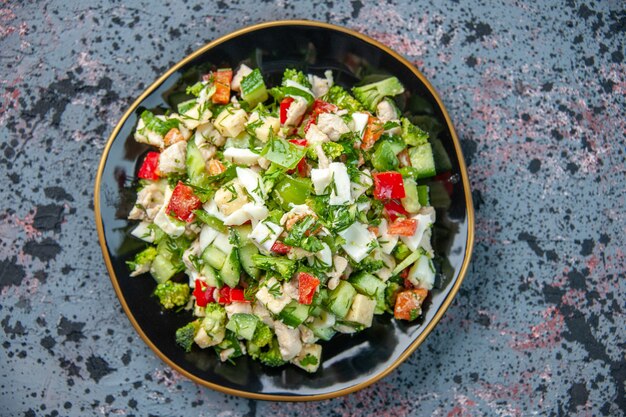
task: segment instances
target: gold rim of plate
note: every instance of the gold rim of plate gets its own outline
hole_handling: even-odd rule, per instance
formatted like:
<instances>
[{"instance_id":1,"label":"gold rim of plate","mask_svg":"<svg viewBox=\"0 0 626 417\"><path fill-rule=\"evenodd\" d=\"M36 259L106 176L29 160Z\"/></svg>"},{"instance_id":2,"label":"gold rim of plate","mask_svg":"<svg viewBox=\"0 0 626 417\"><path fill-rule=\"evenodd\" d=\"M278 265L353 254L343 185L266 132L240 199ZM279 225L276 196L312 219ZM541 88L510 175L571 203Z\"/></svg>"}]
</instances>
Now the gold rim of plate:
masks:
<instances>
[{"instance_id":1,"label":"gold rim of plate","mask_svg":"<svg viewBox=\"0 0 626 417\"><path fill-rule=\"evenodd\" d=\"M322 400L346 395L362 389L374 383L388 375L414 352L436 326L454 298L466 274L472 253L474 238L474 212L467 171L458 137L450 118L438 94L425 76L406 59L380 42L353 30L322 22L303 20L281 20L261 23L242 28L210 42L181 60L155 81L138 97L124 114L110 135L105 146L98 169L94 189L94 212L99 241L106 266L116 293L129 320L144 342L167 364L181 374L197 383L226 394L261 400L286 401L305 401ZM465 255L457 280L436 314L421 333L397 359L383 371L358 384L329 393L300 396L256 393L225 387L202 379L181 368L162 353L146 335L138 324L129 308L121 291L111 262L104 235L104 230L100 210L100 188L103 171L111 145L125 121L147 96L173 73L186 64L219 44L247 33L276 26L307 26L328 29L345 33L370 44L392 56L408 68L427 88L435 99L443 114L450 133L459 162L459 167L465 195L468 228Z\"/></svg>"}]
</instances>

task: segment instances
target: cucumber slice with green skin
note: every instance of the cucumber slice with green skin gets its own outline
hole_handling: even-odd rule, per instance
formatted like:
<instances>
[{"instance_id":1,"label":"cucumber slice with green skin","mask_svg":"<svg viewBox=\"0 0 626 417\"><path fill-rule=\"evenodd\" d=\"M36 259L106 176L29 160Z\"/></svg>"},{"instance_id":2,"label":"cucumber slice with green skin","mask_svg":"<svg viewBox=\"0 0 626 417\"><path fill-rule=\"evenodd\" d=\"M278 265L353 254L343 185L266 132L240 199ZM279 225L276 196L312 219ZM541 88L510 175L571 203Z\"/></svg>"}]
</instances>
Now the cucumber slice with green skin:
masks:
<instances>
[{"instance_id":1,"label":"cucumber slice with green skin","mask_svg":"<svg viewBox=\"0 0 626 417\"><path fill-rule=\"evenodd\" d=\"M384 293L386 286L384 282L373 275L366 272L361 272L357 274L350 277L348 281L352 284L357 291L362 294L373 298L379 293Z\"/></svg>"},{"instance_id":2,"label":"cucumber slice with green skin","mask_svg":"<svg viewBox=\"0 0 626 417\"><path fill-rule=\"evenodd\" d=\"M349 311L355 296L356 296L357 292L353 286L348 281L340 281L339 285L335 289L330 292L327 304L328 309L337 317L343 319Z\"/></svg>"},{"instance_id":3,"label":"cucumber slice with green skin","mask_svg":"<svg viewBox=\"0 0 626 417\"><path fill-rule=\"evenodd\" d=\"M317 306L321 306L325 305L329 295L329 291L327 288L323 288L318 290L319 291L315 293L312 301L312 305Z\"/></svg>"},{"instance_id":4,"label":"cucumber slice with green skin","mask_svg":"<svg viewBox=\"0 0 626 417\"><path fill-rule=\"evenodd\" d=\"M436 175L435 162L434 163L432 148L429 142L419 146L410 148L409 153L411 164L416 177L416 179L427 178Z\"/></svg>"},{"instance_id":5,"label":"cucumber slice with green skin","mask_svg":"<svg viewBox=\"0 0 626 417\"><path fill-rule=\"evenodd\" d=\"M261 270L255 266L252 257L259 254L258 248L253 244L247 244L244 246L239 247L239 259L242 267L245 272L251 277L256 280L260 279L261 274Z\"/></svg>"},{"instance_id":6,"label":"cucumber slice with green skin","mask_svg":"<svg viewBox=\"0 0 626 417\"><path fill-rule=\"evenodd\" d=\"M209 265L205 264L202 269L201 274L206 278L205 281L208 286L217 288L221 288L223 284L219 275L215 269Z\"/></svg>"},{"instance_id":7,"label":"cucumber slice with green skin","mask_svg":"<svg viewBox=\"0 0 626 417\"><path fill-rule=\"evenodd\" d=\"M220 271L220 276L224 284L225 284L232 288L236 287L239 283L240 277L240 264L239 260L238 251L235 247L229 255L226 259Z\"/></svg>"},{"instance_id":8,"label":"cucumber slice with green skin","mask_svg":"<svg viewBox=\"0 0 626 417\"><path fill-rule=\"evenodd\" d=\"M252 107L256 106L259 103L266 101L268 98L268 92L261 73L257 67L249 74L242 79L241 84L241 92L243 100L247 102Z\"/></svg>"},{"instance_id":9,"label":"cucumber slice with green skin","mask_svg":"<svg viewBox=\"0 0 626 417\"><path fill-rule=\"evenodd\" d=\"M226 325L226 329L232 331L238 338L242 338L247 340L251 340L253 336L259 321L259 318L253 314L241 313L234 313Z\"/></svg>"},{"instance_id":10,"label":"cucumber slice with green skin","mask_svg":"<svg viewBox=\"0 0 626 417\"><path fill-rule=\"evenodd\" d=\"M312 331L315 336L322 340L327 341L331 340L334 336L336 334L336 330L331 326L332 327L321 327L311 324L309 327Z\"/></svg>"},{"instance_id":11,"label":"cucumber slice with green skin","mask_svg":"<svg viewBox=\"0 0 626 417\"><path fill-rule=\"evenodd\" d=\"M336 323L336 318L332 314L327 311L320 308L322 311L319 317L315 319L310 323L306 324L313 332L315 336L323 340L329 341L336 333L332 326Z\"/></svg>"},{"instance_id":12,"label":"cucumber slice with green skin","mask_svg":"<svg viewBox=\"0 0 626 417\"><path fill-rule=\"evenodd\" d=\"M152 262L150 269L151 274L157 283L162 283L167 281L176 274L179 270L179 268L171 262L168 258L161 254L158 254Z\"/></svg>"},{"instance_id":13,"label":"cucumber slice with green skin","mask_svg":"<svg viewBox=\"0 0 626 417\"><path fill-rule=\"evenodd\" d=\"M301 324L308 318L309 314L310 306L298 303L296 300L292 300L289 304L286 305L280 313L279 316L283 323L291 327L296 328Z\"/></svg>"},{"instance_id":14,"label":"cucumber slice with green skin","mask_svg":"<svg viewBox=\"0 0 626 417\"><path fill-rule=\"evenodd\" d=\"M417 186L415 180L408 178L404 178L403 180L406 198L402 198L401 201L402 205L406 211L413 214L417 213L420 209L421 205L419 201L419 195Z\"/></svg>"},{"instance_id":15,"label":"cucumber slice with green skin","mask_svg":"<svg viewBox=\"0 0 626 417\"><path fill-rule=\"evenodd\" d=\"M209 245L202 254L202 258L205 263L218 270L222 268L226 260L226 254L219 249L213 245Z\"/></svg>"},{"instance_id":16,"label":"cucumber slice with green skin","mask_svg":"<svg viewBox=\"0 0 626 417\"><path fill-rule=\"evenodd\" d=\"M419 185L418 187L417 185L418 198L419 204L422 206L428 206L430 205L429 198L429 187L426 185Z\"/></svg>"},{"instance_id":17,"label":"cucumber slice with green skin","mask_svg":"<svg viewBox=\"0 0 626 417\"><path fill-rule=\"evenodd\" d=\"M207 179L207 175L205 161L196 145L194 140L188 140L186 158L186 168L189 181L192 185L199 186L205 185Z\"/></svg>"}]
</instances>

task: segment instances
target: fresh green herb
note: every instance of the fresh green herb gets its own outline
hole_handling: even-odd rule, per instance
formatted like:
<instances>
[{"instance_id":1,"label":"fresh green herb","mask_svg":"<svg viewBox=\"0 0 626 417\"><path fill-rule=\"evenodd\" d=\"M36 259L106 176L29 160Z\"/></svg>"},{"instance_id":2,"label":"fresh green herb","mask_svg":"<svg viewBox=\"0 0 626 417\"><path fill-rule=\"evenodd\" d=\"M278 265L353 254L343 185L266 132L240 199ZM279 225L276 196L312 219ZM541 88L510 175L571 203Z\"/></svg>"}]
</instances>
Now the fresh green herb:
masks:
<instances>
[{"instance_id":1,"label":"fresh green herb","mask_svg":"<svg viewBox=\"0 0 626 417\"><path fill-rule=\"evenodd\" d=\"M305 155L306 151L306 147L298 146L278 137L272 137L269 141L261 153L261 155L270 161L286 169L294 169L300 161Z\"/></svg>"},{"instance_id":2,"label":"fresh green herb","mask_svg":"<svg viewBox=\"0 0 626 417\"><path fill-rule=\"evenodd\" d=\"M304 358L299 361L300 365L304 367L311 365L313 365L313 366L318 364L318 359L314 356L310 354L306 354Z\"/></svg>"},{"instance_id":3,"label":"fresh green herb","mask_svg":"<svg viewBox=\"0 0 626 417\"><path fill-rule=\"evenodd\" d=\"M278 298L282 296L281 287L280 283L276 282L270 287L268 287L268 291L274 298Z\"/></svg>"},{"instance_id":4,"label":"fresh green herb","mask_svg":"<svg viewBox=\"0 0 626 417\"><path fill-rule=\"evenodd\" d=\"M145 109L140 116L143 121L145 125L145 128L158 134L164 136L173 128L178 128L180 121L177 119L173 118L162 120L158 118L151 112Z\"/></svg>"}]
</instances>

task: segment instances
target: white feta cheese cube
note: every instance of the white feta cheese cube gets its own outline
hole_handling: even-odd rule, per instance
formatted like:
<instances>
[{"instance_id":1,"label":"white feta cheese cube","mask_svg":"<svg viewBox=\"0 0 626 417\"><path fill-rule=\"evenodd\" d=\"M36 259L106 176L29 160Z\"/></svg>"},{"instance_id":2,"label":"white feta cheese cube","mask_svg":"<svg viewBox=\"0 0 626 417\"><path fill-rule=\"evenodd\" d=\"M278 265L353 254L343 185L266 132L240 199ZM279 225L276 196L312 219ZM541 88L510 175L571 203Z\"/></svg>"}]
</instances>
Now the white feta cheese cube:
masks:
<instances>
[{"instance_id":1,"label":"white feta cheese cube","mask_svg":"<svg viewBox=\"0 0 626 417\"><path fill-rule=\"evenodd\" d=\"M357 294L354 298L352 305L345 318L345 321L360 324L366 327L370 327L372 323L374 312L376 305L376 301L362 294Z\"/></svg>"},{"instance_id":2,"label":"white feta cheese cube","mask_svg":"<svg viewBox=\"0 0 626 417\"><path fill-rule=\"evenodd\" d=\"M355 262L359 262L363 260L375 246L373 242L376 238L368 229L366 225L359 222L355 222L344 230L338 233L345 241L341 246L346 252Z\"/></svg>"}]
</instances>

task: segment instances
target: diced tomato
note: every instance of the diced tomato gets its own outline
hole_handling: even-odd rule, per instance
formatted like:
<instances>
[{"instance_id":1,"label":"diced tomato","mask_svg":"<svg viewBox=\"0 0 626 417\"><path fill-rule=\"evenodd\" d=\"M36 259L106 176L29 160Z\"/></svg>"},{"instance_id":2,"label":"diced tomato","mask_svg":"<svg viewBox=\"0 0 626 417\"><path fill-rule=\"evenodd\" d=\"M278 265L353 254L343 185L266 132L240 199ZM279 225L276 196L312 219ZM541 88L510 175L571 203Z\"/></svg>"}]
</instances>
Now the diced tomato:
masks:
<instances>
[{"instance_id":1,"label":"diced tomato","mask_svg":"<svg viewBox=\"0 0 626 417\"><path fill-rule=\"evenodd\" d=\"M405 289L411 289L414 287L413 285L408 278L409 271L410 267L407 267L401 272L399 276L403 279L403 285Z\"/></svg>"},{"instance_id":2,"label":"diced tomato","mask_svg":"<svg viewBox=\"0 0 626 417\"><path fill-rule=\"evenodd\" d=\"M399 172L390 171L388 172L377 173L373 174L374 184L374 197L379 200L390 199L398 199L406 197L402 176Z\"/></svg>"},{"instance_id":3,"label":"diced tomato","mask_svg":"<svg viewBox=\"0 0 626 417\"><path fill-rule=\"evenodd\" d=\"M394 222L399 216L409 217L409 213L405 210L401 203L396 200L391 200L384 204L385 211L390 222Z\"/></svg>"},{"instance_id":4,"label":"diced tomato","mask_svg":"<svg viewBox=\"0 0 626 417\"><path fill-rule=\"evenodd\" d=\"M373 116L370 116L367 124L364 131L362 141L361 148L365 150L371 149L374 144L382 135L384 131L384 124L377 118Z\"/></svg>"},{"instance_id":5,"label":"diced tomato","mask_svg":"<svg viewBox=\"0 0 626 417\"><path fill-rule=\"evenodd\" d=\"M388 234L392 235L409 236L413 236L417 228L417 219L398 218L389 225L388 230Z\"/></svg>"},{"instance_id":6,"label":"diced tomato","mask_svg":"<svg viewBox=\"0 0 626 417\"><path fill-rule=\"evenodd\" d=\"M286 122L287 118L287 113L290 106L294 101L294 97L284 97L280 104L279 116L281 125L282 125Z\"/></svg>"},{"instance_id":7,"label":"diced tomato","mask_svg":"<svg viewBox=\"0 0 626 417\"><path fill-rule=\"evenodd\" d=\"M172 215L180 220L188 222L193 221L194 217L193 211L199 208L202 204L201 200L193 193L193 189L179 181L177 185L174 189L168 205L166 211L167 214Z\"/></svg>"},{"instance_id":8,"label":"diced tomato","mask_svg":"<svg viewBox=\"0 0 626 417\"><path fill-rule=\"evenodd\" d=\"M310 305L317 289L320 283L319 279L307 273L301 272L298 275L299 299L299 303L302 304Z\"/></svg>"},{"instance_id":9,"label":"diced tomato","mask_svg":"<svg viewBox=\"0 0 626 417\"><path fill-rule=\"evenodd\" d=\"M232 69L228 68L229 69L219 69L215 74L215 84L216 90L212 97L212 102L216 104L228 104L230 101L230 85L233 77L233 73Z\"/></svg>"},{"instance_id":10,"label":"diced tomato","mask_svg":"<svg viewBox=\"0 0 626 417\"><path fill-rule=\"evenodd\" d=\"M142 179L155 180L159 180L158 170L158 166L160 153L156 152L148 152L140 168L138 173L138 177Z\"/></svg>"},{"instance_id":11,"label":"diced tomato","mask_svg":"<svg viewBox=\"0 0 626 417\"><path fill-rule=\"evenodd\" d=\"M215 287L210 287L204 282L200 280L196 279L195 282L195 287L193 293L196 300L196 304L200 307L205 307L207 304L215 301L214 297L214 293Z\"/></svg>"},{"instance_id":12,"label":"diced tomato","mask_svg":"<svg viewBox=\"0 0 626 417\"><path fill-rule=\"evenodd\" d=\"M219 292L218 303L223 304L227 304L231 303L231 296L230 298L231 288L226 285L219 289Z\"/></svg>"},{"instance_id":13,"label":"diced tomato","mask_svg":"<svg viewBox=\"0 0 626 417\"><path fill-rule=\"evenodd\" d=\"M292 139L289 139L289 142L295 144L299 146L307 146L307 140L303 138L296 138Z\"/></svg>"},{"instance_id":14,"label":"diced tomato","mask_svg":"<svg viewBox=\"0 0 626 417\"><path fill-rule=\"evenodd\" d=\"M282 255L285 255L290 252L291 248L291 247L279 241L276 241L273 245L271 249L272 252Z\"/></svg>"},{"instance_id":15,"label":"diced tomato","mask_svg":"<svg viewBox=\"0 0 626 417\"><path fill-rule=\"evenodd\" d=\"M240 288L234 288L230 290L230 302L249 302L251 301L245 298L244 290Z\"/></svg>"},{"instance_id":16,"label":"diced tomato","mask_svg":"<svg viewBox=\"0 0 626 417\"><path fill-rule=\"evenodd\" d=\"M421 315L421 307L428 294L428 291L424 289L419 288L417 289L412 289L403 291L398 294L395 302L394 311L394 318L401 320L408 320L410 321L415 319Z\"/></svg>"}]
</instances>

